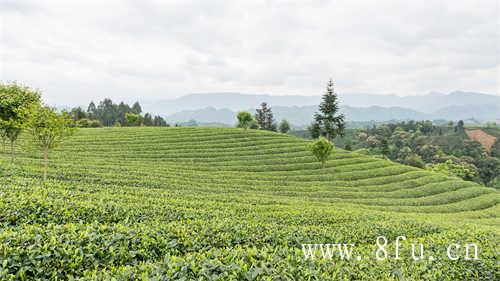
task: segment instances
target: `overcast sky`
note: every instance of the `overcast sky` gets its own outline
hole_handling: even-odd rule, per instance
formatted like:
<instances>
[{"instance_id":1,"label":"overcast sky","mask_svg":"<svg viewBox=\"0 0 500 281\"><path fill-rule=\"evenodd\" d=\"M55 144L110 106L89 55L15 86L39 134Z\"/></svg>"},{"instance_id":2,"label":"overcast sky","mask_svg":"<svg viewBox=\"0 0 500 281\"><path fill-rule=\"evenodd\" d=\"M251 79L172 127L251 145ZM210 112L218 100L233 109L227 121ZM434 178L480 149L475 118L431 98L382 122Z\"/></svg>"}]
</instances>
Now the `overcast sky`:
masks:
<instances>
[{"instance_id":1,"label":"overcast sky","mask_svg":"<svg viewBox=\"0 0 500 281\"><path fill-rule=\"evenodd\" d=\"M105 96L125 100L166 99L189 93L230 91L248 93L320 95L329 76L335 79L338 93L394 93L400 95L416 95L433 91L446 92L461 90L499 94L500 83L499 8L497 0L401 1L352 1L259 1L206 1L131 1L46 1L0 0L0 81L5 82L15 80L41 90L48 104L85 104L91 99L100 99Z\"/></svg>"}]
</instances>

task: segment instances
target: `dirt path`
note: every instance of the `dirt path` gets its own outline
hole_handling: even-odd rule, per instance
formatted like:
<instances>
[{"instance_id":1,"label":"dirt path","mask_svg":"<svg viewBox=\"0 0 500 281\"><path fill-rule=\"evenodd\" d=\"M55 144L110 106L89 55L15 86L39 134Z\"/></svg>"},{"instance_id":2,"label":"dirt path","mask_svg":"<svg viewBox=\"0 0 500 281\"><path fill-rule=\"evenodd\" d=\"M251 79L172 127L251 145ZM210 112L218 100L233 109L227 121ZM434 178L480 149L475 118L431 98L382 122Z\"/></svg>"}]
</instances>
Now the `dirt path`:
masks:
<instances>
[{"instance_id":1,"label":"dirt path","mask_svg":"<svg viewBox=\"0 0 500 281\"><path fill-rule=\"evenodd\" d=\"M480 129L471 129L473 130L466 129L465 131L469 139L479 142L488 152L490 151L497 138L488 134L482 130Z\"/></svg>"}]
</instances>

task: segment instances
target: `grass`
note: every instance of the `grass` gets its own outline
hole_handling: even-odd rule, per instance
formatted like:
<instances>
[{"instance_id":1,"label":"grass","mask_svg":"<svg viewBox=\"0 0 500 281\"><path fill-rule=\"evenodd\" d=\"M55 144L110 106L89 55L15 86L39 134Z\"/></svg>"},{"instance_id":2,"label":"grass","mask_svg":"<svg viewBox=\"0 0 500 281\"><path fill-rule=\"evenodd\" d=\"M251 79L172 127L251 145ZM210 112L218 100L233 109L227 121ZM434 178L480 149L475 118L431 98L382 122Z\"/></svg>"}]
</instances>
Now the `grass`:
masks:
<instances>
[{"instance_id":1,"label":"grass","mask_svg":"<svg viewBox=\"0 0 500 281\"><path fill-rule=\"evenodd\" d=\"M220 128L183 127L179 128L116 128L82 129L63 146L52 153L49 181L41 183L41 158L38 153L20 150L15 167L8 165L8 156L2 156L0 186L0 279L129 279L179 280L202 279L285 280L289 279L336 280L498 280L499 194L496 190L423 170L337 149L323 170L307 149L307 141L287 135L261 131ZM333 243L356 243L356 252L364 259L347 261L305 260L300 245L306 243ZM393 242L397 236L404 235L408 238L401 250L402 259L375 260L376 238L381 235ZM446 248L451 243L478 243L481 259L451 261L446 258ZM409 241L423 243L428 254L434 254L438 260L412 261ZM391 256L394 249L392 244L388 248Z\"/></svg>"}]
</instances>

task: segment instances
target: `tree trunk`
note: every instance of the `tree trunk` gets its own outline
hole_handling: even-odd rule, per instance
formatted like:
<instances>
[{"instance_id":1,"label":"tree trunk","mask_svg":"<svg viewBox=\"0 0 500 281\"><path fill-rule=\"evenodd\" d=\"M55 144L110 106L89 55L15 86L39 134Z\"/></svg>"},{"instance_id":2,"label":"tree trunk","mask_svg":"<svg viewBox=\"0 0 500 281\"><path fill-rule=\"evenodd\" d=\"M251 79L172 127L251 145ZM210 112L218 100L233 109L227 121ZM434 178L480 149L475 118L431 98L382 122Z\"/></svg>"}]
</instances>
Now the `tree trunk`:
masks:
<instances>
[{"instance_id":1,"label":"tree trunk","mask_svg":"<svg viewBox=\"0 0 500 281\"><path fill-rule=\"evenodd\" d=\"M11 163L14 163L15 155L15 142L13 141L10 142L11 154Z\"/></svg>"},{"instance_id":2,"label":"tree trunk","mask_svg":"<svg viewBox=\"0 0 500 281\"><path fill-rule=\"evenodd\" d=\"M43 179L45 182L47 178L48 164L48 149L44 149L43 155L44 157L44 168Z\"/></svg>"}]
</instances>

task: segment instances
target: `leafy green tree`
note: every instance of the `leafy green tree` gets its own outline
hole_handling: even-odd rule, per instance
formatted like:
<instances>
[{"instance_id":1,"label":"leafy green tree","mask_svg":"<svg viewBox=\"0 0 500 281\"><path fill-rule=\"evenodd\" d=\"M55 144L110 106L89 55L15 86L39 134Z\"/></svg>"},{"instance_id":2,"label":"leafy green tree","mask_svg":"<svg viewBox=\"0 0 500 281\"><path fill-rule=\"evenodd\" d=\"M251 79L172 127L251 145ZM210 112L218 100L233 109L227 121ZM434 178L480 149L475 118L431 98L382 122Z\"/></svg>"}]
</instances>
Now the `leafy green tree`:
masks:
<instances>
[{"instance_id":1,"label":"leafy green tree","mask_svg":"<svg viewBox=\"0 0 500 281\"><path fill-rule=\"evenodd\" d=\"M412 153L404 159L402 163L408 165L419 168L423 168L425 167L425 163L423 162L421 157L419 155Z\"/></svg>"},{"instance_id":2,"label":"leafy green tree","mask_svg":"<svg viewBox=\"0 0 500 281\"><path fill-rule=\"evenodd\" d=\"M290 130L290 125L288 121L284 119L280 122L279 129L280 132L285 134L289 132Z\"/></svg>"},{"instance_id":3,"label":"leafy green tree","mask_svg":"<svg viewBox=\"0 0 500 281\"><path fill-rule=\"evenodd\" d=\"M250 112L242 111L237 114L238 125L237 123L237 126L238 128L242 128L246 130L246 129L250 128L251 125L254 120Z\"/></svg>"},{"instance_id":4,"label":"leafy green tree","mask_svg":"<svg viewBox=\"0 0 500 281\"><path fill-rule=\"evenodd\" d=\"M422 158L424 162L428 163L434 161L435 159L440 157L443 153L439 146L438 146L431 144L426 144L422 146L417 148L417 152Z\"/></svg>"},{"instance_id":5,"label":"leafy green tree","mask_svg":"<svg viewBox=\"0 0 500 281\"><path fill-rule=\"evenodd\" d=\"M43 179L46 181L49 162L48 155L49 155L49 151L61 144L63 141L74 133L74 128L71 127L72 121L67 113L58 114L49 107L37 105L33 105L24 110L23 114L25 117L24 127L29 135L31 136L30 141L33 145L41 150L43 154L44 164L44 168Z\"/></svg>"},{"instance_id":6,"label":"leafy green tree","mask_svg":"<svg viewBox=\"0 0 500 281\"><path fill-rule=\"evenodd\" d=\"M87 109L88 118L91 119L96 119L97 117L97 108L94 102L92 101L91 101Z\"/></svg>"},{"instance_id":7,"label":"leafy green tree","mask_svg":"<svg viewBox=\"0 0 500 281\"><path fill-rule=\"evenodd\" d=\"M426 169L448 175L458 177L462 179L471 181L474 180L477 175L477 169L474 165L470 164L460 163L455 163L451 160L448 160L443 163L431 164L427 164L425 167Z\"/></svg>"},{"instance_id":8,"label":"leafy green tree","mask_svg":"<svg viewBox=\"0 0 500 281\"><path fill-rule=\"evenodd\" d=\"M321 135L321 129L320 125L316 122L312 122L310 126L308 126L308 130L310 135L312 139L316 139L320 137Z\"/></svg>"},{"instance_id":9,"label":"leafy green tree","mask_svg":"<svg viewBox=\"0 0 500 281\"><path fill-rule=\"evenodd\" d=\"M0 84L0 129L3 131L1 135L10 141L11 162L14 162L15 156L15 143L21 131L24 121L20 113L26 108L29 107L33 104L40 104L40 94L36 91L24 86L22 86L16 83L10 83L8 84Z\"/></svg>"},{"instance_id":10,"label":"leafy green tree","mask_svg":"<svg viewBox=\"0 0 500 281\"><path fill-rule=\"evenodd\" d=\"M146 113L143 118L142 120L142 124L145 126L153 126L153 121L152 117L150 113Z\"/></svg>"},{"instance_id":11,"label":"leafy green tree","mask_svg":"<svg viewBox=\"0 0 500 281\"><path fill-rule=\"evenodd\" d=\"M497 139L493 145L490 150L490 155L493 157L500 158L500 138L497 138Z\"/></svg>"},{"instance_id":12,"label":"leafy green tree","mask_svg":"<svg viewBox=\"0 0 500 281\"><path fill-rule=\"evenodd\" d=\"M343 114L339 114L339 103L337 99L337 95L334 91L334 85L332 80L330 79L327 85L326 93L322 96L322 101L319 106L319 111L314 116L314 120L319 126L321 130L321 135L325 136L331 142L337 135L344 136L344 131L345 125L344 118L345 118Z\"/></svg>"},{"instance_id":13,"label":"leafy green tree","mask_svg":"<svg viewBox=\"0 0 500 281\"><path fill-rule=\"evenodd\" d=\"M260 128L261 129L265 130L276 131L277 127L274 121L274 116L271 109L266 102L262 102L260 108L256 109L255 119Z\"/></svg>"},{"instance_id":14,"label":"leafy green tree","mask_svg":"<svg viewBox=\"0 0 500 281\"><path fill-rule=\"evenodd\" d=\"M126 123L125 113L131 113L132 111L132 110L129 105L124 103L125 102L120 102L117 107L117 112L116 121L120 122L120 124L125 125Z\"/></svg>"},{"instance_id":15,"label":"leafy green tree","mask_svg":"<svg viewBox=\"0 0 500 281\"><path fill-rule=\"evenodd\" d=\"M141 122L141 116L138 114L130 113L126 113L125 118L126 116L126 125L129 126L140 126Z\"/></svg>"},{"instance_id":16,"label":"leafy green tree","mask_svg":"<svg viewBox=\"0 0 500 281\"><path fill-rule=\"evenodd\" d=\"M89 114L80 107L75 107L74 109L73 107L69 113L70 117L76 122L77 121L85 118L89 118Z\"/></svg>"},{"instance_id":17,"label":"leafy green tree","mask_svg":"<svg viewBox=\"0 0 500 281\"><path fill-rule=\"evenodd\" d=\"M454 153L455 154L461 156L467 156L471 157L475 159L479 159L483 158L488 155L482 145L478 142L473 140L464 140L463 145L460 150Z\"/></svg>"},{"instance_id":18,"label":"leafy green tree","mask_svg":"<svg viewBox=\"0 0 500 281\"><path fill-rule=\"evenodd\" d=\"M476 165L478 169L479 176L481 180L485 185L489 186L496 177L500 175L500 161L498 158L490 157L486 157L476 162Z\"/></svg>"},{"instance_id":19,"label":"leafy green tree","mask_svg":"<svg viewBox=\"0 0 500 281\"><path fill-rule=\"evenodd\" d=\"M131 112L131 113L138 114L142 113L142 108L139 103L140 102L136 102L132 105Z\"/></svg>"},{"instance_id":20,"label":"leafy green tree","mask_svg":"<svg viewBox=\"0 0 500 281\"><path fill-rule=\"evenodd\" d=\"M158 115L154 117L153 122L153 126L167 127L168 125L168 124L164 118Z\"/></svg>"},{"instance_id":21,"label":"leafy green tree","mask_svg":"<svg viewBox=\"0 0 500 281\"><path fill-rule=\"evenodd\" d=\"M383 156L387 158L389 156L390 152L389 145L387 139L383 138L382 138L380 142L380 151Z\"/></svg>"},{"instance_id":22,"label":"leafy green tree","mask_svg":"<svg viewBox=\"0 0 500 281\"><path fill-rule=\"evenodd\" d=\"M324 168L327 160L330 156L332 152L333 148L333 144L327 139L323 137L320 137L319 139L315 141L311 144L310 149L312 153L321 164L321 167Z\"/></svg>"}]
</instances>

